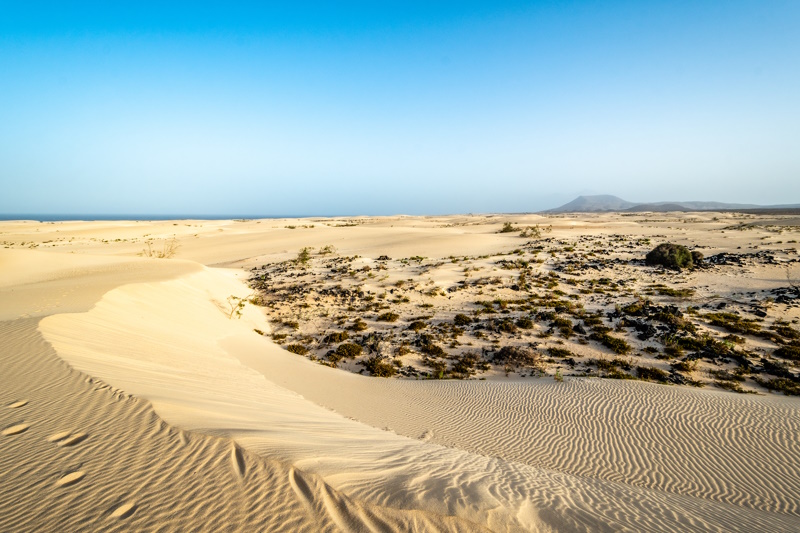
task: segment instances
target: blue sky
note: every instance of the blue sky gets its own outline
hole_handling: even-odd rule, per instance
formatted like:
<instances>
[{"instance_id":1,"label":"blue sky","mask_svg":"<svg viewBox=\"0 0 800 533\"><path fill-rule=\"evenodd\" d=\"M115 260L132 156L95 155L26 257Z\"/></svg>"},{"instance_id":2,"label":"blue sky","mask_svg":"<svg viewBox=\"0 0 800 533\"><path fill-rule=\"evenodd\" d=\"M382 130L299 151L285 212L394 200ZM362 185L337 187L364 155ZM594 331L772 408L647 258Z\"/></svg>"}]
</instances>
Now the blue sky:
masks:
<instances>
[{"instance_id":1,"label":"blue sky","mask_svg":"<svg viewBox=\"0 0 800 533\"><path fill-rule=\"evenodd\" d=\"M800 204L800 1L644 1L561 2L303 2L215 4L200 2L79 3L0 2L0 213L69 213L308 215L535 211L555 206L581 194L611 193L633 201L698 200Z\"/></svg>"}]
</instances>

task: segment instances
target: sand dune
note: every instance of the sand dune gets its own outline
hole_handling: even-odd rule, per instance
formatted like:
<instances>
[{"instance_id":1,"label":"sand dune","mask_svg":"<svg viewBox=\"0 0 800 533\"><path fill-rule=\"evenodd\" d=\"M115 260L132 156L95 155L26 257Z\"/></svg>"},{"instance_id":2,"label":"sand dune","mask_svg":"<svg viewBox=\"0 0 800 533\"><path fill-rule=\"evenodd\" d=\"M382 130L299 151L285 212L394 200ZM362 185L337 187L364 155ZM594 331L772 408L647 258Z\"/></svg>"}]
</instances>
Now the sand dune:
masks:
<instances>
[{"instance_id":1,"label":"sand dune","mask_svg":"<svg viewBox=\"0 0 800 533\"><path fill-rule=\"evenodd\" d=\"M435 382L375 379L326 367L288 353L252 330L271 328L258 307L245 306L242 317L231 319L229 296L247 297L244 270L206 265L255 266L266 257L295 255L300 245L336 243L348 252L389 250L394 254L478 252L506 241L470 225L472 217L399 218L360 221L361 226L336 227L338 222L302 221L318 230L284 228L298 221L139 223L3 224L7 239L36 239L41 248L0 250L0 448L0 531L104 530L467 531L791 531L800 529L799 401L774 395L753 397L714 391L592 379ZM135 258L145 238L167 239L177 233L182 249L176 260ZM560 221L562 230L605 231L631 223L606 216Z\"/></svg>"},{"instance_id":2,"label":"sand dune","mask_svg":"<svg viewBox=\"0 0 800 533\"><path fill-rule=\"evenodd\" d=\"M496 529L514 526L527 529L611 526L658 530L677 527L681 521L732 530L763 524L781 528L797 522L798 480L797 443L786 437L797 432L797 404L788 400L765 398L754 401L725 394L634 384L576 381L565 383L420 382L380 381L316 365L287 353L252 331L257 315L232 322L218 306L222 295L238 288L228 273L211 270L172 281L122 287L110 292L87 314L50 316L41 327L58 352L75 366L135 394L148 397L165 420L180 427L229 436L260 455L285 457L306 471L317 473L335 488L376 505L457 515ZM408 440L323 411L307 398L380 428L428 441ZM581 518L575 520L551 512L558 507L554 494L568 499L567 508ZM629 500L604 510L596 502L620 497L624 493ZM678 505L669 493L682 495L678 520L663 510ZM751 514L748 509L779 514ZM109 355L108 346L123 346Z\"/></svg>"}]
</instances>

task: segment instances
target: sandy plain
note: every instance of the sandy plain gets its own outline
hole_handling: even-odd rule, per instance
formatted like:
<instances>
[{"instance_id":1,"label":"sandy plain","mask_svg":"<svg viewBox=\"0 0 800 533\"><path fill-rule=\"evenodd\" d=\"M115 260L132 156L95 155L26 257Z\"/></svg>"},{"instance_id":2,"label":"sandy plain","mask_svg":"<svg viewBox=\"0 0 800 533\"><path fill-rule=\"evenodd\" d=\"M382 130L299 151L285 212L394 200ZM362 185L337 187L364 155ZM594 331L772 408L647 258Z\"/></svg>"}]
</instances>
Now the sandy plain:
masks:
<instances>
[{"instance_id":1,"label":"sandy plain","mask_svg":"<svg viewBox=\"0 0 800 533\"><path fill-rule=\"evenodd\" d=\"M799 272L796 218L722 213L639 213L561 216L522 215L225 221L0 222L0 530L5 531L285 531L795 531L800 527L800 400L768 387L796 383L798 368L791 356L800 308L794 289ZM706 268L678 273L643 265L644 253L661 242L684 244L712 259ZM393 378L369 377L371 357L393 368ZM336 357L338 343L361 345L358 357ZM603 334L626 341L626 354L610 349ZM346 340L327 342L327 335L346 332ZM305 354L287 352L285 346L304 346ZM455 327L458 313L470 320ZM499 233L507 221L515 231Z\"/></svg>"}]
</instances>

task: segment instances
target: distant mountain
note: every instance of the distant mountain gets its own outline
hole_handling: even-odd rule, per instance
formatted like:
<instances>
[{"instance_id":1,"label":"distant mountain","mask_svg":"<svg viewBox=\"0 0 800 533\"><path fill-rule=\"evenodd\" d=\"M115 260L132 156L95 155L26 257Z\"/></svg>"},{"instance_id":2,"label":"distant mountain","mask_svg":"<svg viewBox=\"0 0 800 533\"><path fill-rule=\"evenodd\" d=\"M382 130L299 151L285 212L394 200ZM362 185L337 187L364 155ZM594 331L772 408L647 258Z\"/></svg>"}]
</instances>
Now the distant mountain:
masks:
<instances>
[{"instance_id":1,"label":"distant mountain","mask_svg":"<svg viewBox=\"0 0 800 533\"><path fill-rule=\"evenodd\" d=\"M579 196L574 200L555 209L549 210L549 212L587 212L610 211L621 211L638 205L627 201L612 195L591 195L589 196Z\"/></svg>"},{"instance_id":2,"label":"distant mountain","mask_svg":"<svg viewBox=\"0 0 800 533\"><path fill-rule=\"evenodd\" d=\"M716 211L739 210L751 210L800 209L800 204L790 204L767 206L752 204L740 204L706 201L670 202L638 203L630 202L612 195L590 195L588 196L579 196L574 200L557 208L546 211L548 213L593 212L657 212L680 211Z\"/></svg>"}]
</instances>

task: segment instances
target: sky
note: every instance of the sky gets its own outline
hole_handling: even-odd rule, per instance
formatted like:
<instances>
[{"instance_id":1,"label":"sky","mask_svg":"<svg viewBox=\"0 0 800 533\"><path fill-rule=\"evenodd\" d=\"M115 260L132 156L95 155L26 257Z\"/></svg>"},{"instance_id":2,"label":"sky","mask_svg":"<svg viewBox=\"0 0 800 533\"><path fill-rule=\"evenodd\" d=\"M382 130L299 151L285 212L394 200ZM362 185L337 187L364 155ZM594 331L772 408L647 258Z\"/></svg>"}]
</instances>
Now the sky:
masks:
<instances>
[{"instance_id":1,"label":"sky","mask_svg":"<svg viewBox=\"0 0 800 533\"><path fill-rule=\"evenodd\" d=\"M5 2L0 0L0 214L357 215L528 212L555 207L581 194L613 194L631 201L707 200L764 204L800 203L800 2L775 0L447 2L382 1L362 2Z\"/></svg>"}]
</instances>

